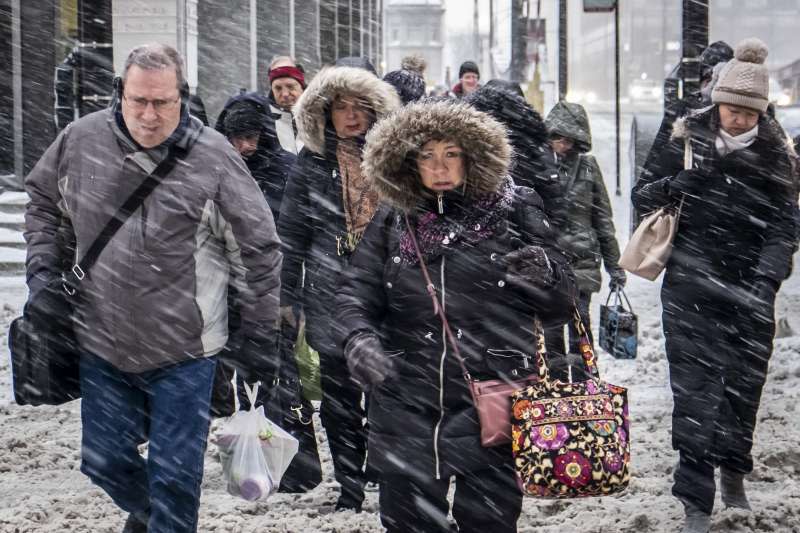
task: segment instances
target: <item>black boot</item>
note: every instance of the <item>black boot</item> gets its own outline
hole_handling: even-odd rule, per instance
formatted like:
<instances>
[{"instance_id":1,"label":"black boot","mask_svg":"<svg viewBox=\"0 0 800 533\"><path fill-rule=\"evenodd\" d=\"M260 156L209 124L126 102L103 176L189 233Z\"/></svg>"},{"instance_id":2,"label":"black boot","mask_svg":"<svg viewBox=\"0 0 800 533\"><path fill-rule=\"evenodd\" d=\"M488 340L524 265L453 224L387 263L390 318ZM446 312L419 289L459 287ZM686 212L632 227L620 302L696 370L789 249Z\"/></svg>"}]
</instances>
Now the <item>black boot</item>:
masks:
<instances>
[{"instance_id":1,"label":"black boot","mask_svg":"<svg viewBox=\"0 0 800 533\"><path fill-rule=\"evenodd\" d=\"M685 503L685 522L681 533L709 533L711 521L711 516L700 509L689 503Z\"/></svg>"},{"instance_id":2,"label":"black boot","mask_svg":"<svg viewBox=\"0 0 800 533\"><path fill-rule=\"evenodd\" d=\"M147 533L148 526L147 525L147 521L143 521L133 513L128 515L128 517L123 527L122 533Z\"/></svg>"},{"instance_id":3,"label":"black boot","mask_svg":"<svg viewBox=\"0 0 800 533\"><path fill-rule=\"evenodd\" d=\"M750 511L752 510L746 495L744 487L744 474L729 470L721 466L720 470L721 478L720 482L721 498L725 506Z\"/></svg>"}]
</instances>

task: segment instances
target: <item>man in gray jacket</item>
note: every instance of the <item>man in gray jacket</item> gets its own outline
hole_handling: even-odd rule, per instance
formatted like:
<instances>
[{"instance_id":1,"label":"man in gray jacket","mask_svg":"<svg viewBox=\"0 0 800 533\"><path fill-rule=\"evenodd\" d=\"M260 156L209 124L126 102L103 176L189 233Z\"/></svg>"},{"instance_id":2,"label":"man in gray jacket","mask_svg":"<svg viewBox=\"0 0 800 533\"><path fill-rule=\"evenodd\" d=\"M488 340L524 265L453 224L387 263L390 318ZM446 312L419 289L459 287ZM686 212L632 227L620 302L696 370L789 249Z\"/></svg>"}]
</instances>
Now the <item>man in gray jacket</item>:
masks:
<instances>
[{"instance_id":1,"label":"man in gray jacket","mask_svg":"<svg viewBox=\"0 0 800 533\"><path fill-rule=\"evenodd\" d=\"M245 340L239 363L263 375L273 362L280 273L282 258L272 216L244 162L226 139L191 116L178 91L184 79L182 57L170 46L153 44L132 49L125 64L119 98L115 106L74 121L58 137L25 180L31 200L26 213L27 273L31 295L60 274L63 263L76 264L120 206L166 157L177 157L175 166L112 238L82 282L74 312L75 333L81 349L82 470L129 515L123 531L196 532L204 453L209 426L209 406L217 355L227 342L227 291L230 278L234 279L242 302L242 329ZM138 446L149 440L147 460L138 453Z\"/></svg>"}]
</instances>

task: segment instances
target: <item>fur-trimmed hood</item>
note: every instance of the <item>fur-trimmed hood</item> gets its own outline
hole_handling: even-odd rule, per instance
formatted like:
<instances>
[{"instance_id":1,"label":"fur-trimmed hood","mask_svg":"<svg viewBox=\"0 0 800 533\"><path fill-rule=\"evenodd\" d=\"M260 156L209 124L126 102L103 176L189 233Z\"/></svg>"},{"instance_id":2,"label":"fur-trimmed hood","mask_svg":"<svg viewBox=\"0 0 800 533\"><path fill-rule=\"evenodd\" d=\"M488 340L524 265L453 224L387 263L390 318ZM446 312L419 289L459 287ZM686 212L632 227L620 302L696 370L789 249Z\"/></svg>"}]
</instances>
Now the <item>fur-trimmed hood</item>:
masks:
<instances>
[{"instance_id":1,"label":"fur-trimmed hood","mask_svg":"<svg viewBox=\"0 0 800 533\"><path fill-rule=\"evenodd\" d=\"M719 119L715 104L694 111L684 117L679 118L674 122L670 139L685 139L693 134L704 136L716 133L719 127ZM758 137L777 147L782 146L793 159L797 157L793 141L786 133L778 121L768 113L762 113L758 122L759 130Z\"/></svg>"},{"instance_id":2,"label":"fur-trimmed hood","mask_svg":"<svg viewBox=\"0 0 800 533\"><path fill-rule=\"evenodd\" d=\"M338 94L350 94L364 99L375 113L378 121L400 105L399 98L394 88L367 70L353 67L329 67L322 70L315 76L297 102L293 109L299 137L310 150L320 155L325 155L326 133L326 126L331 103Z\"/></svg>"},{"instance_id":3,"label":"fur-trimmed hood","mask_svg":"<svg viewBox=\"0 0 800 533\"><path fill-rule=\"evenodd\" d=\"M363 171L385 202L404 211L410 211L431 195L424 187L416 170L414 157L425 143L432 139L451 140L459 144L467 158L464 195L470 198L479 194L498 191L504 182L507 174L512 151L508 140L506 128L490 116L465 103L449 100L429 100L411 104L394 112L376 124L367 135L362 164Z\"/></svg>"}]
</instances>

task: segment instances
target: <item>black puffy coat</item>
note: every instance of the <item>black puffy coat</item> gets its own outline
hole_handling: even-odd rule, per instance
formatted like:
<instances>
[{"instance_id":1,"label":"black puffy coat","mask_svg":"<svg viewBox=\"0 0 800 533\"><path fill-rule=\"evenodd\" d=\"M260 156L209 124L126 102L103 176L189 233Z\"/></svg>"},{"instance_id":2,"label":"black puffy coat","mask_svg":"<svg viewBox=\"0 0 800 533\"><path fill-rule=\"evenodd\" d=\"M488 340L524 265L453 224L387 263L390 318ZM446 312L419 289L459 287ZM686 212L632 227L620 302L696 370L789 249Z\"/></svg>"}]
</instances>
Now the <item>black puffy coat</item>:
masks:
<instances>
[{"instance_id":1,"label":"black puffy coat","mask_svg":"<svg viewBox=\"0 0 800 533\"><path fill-rule=\"evenodd\" d=\"M368 136L363 165L386 202L371 223L342 278L336 300L335 336L342 347L356 333L365 331L380 335L387 356L394 358L397 374L372 390L369 408L369 465L379 473L444 478L454 473L473 472L511 461L508 447L485 448L481 445L478 417L459 365L444 334L442 322L436 314L419 264L404 242L404 212L408 215L423 250L432 282L470 374L478 378L511 378L536 371L534 321L536 316L549 323L564 323L570 314L575 279L558 249L540 197L530 188L516 187L506 175L509 151L502 125L465 104L450 102L410 104L375 127ZM403 162L430 138L454 139L470 158L464 187L441 195L441 202L420 185L420 179ZM548 288L528 290L507 279L504 255L528 244L545 248L556 279ZM456 223L459 233L446 233L442 241L432 237L427 222L433 220ZM506 202L482 203L475 199L497 192ZM475 223L487 214L495 214L494 226ZM387 143L388 139L408 141Z\"/></svg>"},{"instance_id":2,"label":"black puffy coat","mask_svg":"<svg viewBox=\"0 0 800 533\"><path fill-rule=\"evenodd\" d=\"M284 195L282 214L278 222L278 233L283 245L284 260L281 278L281 306L303 307L306 318L306 337L310 346L322 353L338 353L340 348L335 345L330 334L330 326L334 295L342 269L348 262L350 254L343 245L346 241L347 229L344 207L341 175L335 153L337 141L329 119L329 107L336 94L344 92L361 96L380 119L399 105L399 99L393 87L364 69L352 67L335 67L322 70L310 84L294 108L301 138L305 145L292 169Z\"/></svg>"},{"instance_id":3,"label":"black puffy coat","mask_svg":"<svg viewBox=\"0 0 800 533\"><path fill-rule=\"evenodd\" d=\"M498 80L492 80L466 97L465 101L481 111L489 114L508 128L509 140L514 150L514 155L510 168L510 173L516 185L532 187L543 200L546 214L551 219L563 209L564 196L558 178L558 170L554 160L554 155L548 142L548 133L542 118L524 99Z\"/></svg>"},{"instance_id":4,"label":"black puffy coat","mask_svg":"<svg viewBox=\"0 0 800 533\"><path fill-rule=\"evenodd\" d=\"M290 170L296 159L296 155L282 148L277 136L274 116L270 109L270 100L259 93L248 93L241 95L234 96L227 101L216 122L216 129L227 136L224 124L229 111L233 108L239 106L246 106L252 109L252 113L259 117L262 127L256 152L244 160L268 203L276 223L279 219L280 209Z\"/></svg>"}]
</instances>

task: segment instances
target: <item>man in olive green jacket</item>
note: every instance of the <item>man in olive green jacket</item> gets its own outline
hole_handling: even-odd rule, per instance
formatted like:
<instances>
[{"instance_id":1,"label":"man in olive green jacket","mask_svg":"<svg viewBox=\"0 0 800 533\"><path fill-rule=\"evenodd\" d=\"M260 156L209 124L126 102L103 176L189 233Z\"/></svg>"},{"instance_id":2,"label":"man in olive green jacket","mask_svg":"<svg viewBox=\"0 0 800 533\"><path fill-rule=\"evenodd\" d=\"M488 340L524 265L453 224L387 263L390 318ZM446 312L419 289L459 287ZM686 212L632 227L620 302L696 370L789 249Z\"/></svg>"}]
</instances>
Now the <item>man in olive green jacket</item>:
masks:
<instances>
[{"instance_id":1,"label":"man in olive green jacket","mask_svg":"<svg viewBox=\"0 0 800 533\"><path fill-rule=\"evenodd\" d=\"M600 291L602 278L600 269L601 259L611 279L610 286L612 290L624 286L626 279L625 272L618 265L620 254L614 228L612 210L601 171L595 158L588 154L592 147L589 122L586 112L581 105L562 101L556 104L547 117L546 124L559 169L559 177L563 194L562 207L552 214L553 222L556 226L560 247L568 254L579 290L577 306L591 340L589 308L592 293ZM565 348L563 327L548 329L545 333L548 352L552 355L565 355ZM570 323L569 353L579 353L577 332Z\"/></svg>"}]
</instances>

